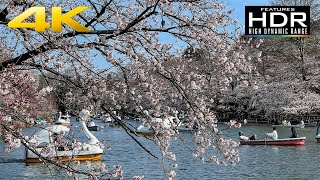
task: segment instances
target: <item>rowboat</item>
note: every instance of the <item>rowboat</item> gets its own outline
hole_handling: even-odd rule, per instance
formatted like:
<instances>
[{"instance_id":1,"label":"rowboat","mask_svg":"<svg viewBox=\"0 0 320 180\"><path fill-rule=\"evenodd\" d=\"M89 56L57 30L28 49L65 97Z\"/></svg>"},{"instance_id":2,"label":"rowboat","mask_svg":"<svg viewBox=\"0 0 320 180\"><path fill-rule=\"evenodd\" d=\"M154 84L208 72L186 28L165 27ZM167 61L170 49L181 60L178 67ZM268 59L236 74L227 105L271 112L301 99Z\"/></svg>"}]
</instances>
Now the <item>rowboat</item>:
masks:
<instances>
[{"instance_id":1,"label":"rowboat","mask_svg":"<svg viewBox=\"0 0 320 180\"><path fill-rule=\"evenodd\" d=\"M240 145L267 145L284 146L303 146L305 142L306 137L300 137L298 138L289 138L273 140L264 140L266 139L260 140L240 140Z\"/></svg>"}]
</instances>

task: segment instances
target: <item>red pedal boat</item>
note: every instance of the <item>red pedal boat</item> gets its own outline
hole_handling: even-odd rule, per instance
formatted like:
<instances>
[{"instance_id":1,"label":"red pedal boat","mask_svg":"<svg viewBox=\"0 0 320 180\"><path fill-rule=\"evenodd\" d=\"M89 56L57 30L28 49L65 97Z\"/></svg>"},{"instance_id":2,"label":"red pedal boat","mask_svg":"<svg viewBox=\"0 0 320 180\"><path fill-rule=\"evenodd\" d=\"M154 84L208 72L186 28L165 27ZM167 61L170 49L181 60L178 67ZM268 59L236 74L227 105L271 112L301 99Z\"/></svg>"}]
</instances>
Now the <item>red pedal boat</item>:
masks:
<instances>
[{"instance_id":1,"label":"red pedal boat","mask_svg":"<svg viewBox=\"0 0 320 180\"><path fill-rule=\"evenodd\" d=\"M240 144L243 145L267 145L284 146L303 146L305 142L306 137L300 137L298 138L289 138L273 140L240 140Z\"/></svg>"}]
</instances>

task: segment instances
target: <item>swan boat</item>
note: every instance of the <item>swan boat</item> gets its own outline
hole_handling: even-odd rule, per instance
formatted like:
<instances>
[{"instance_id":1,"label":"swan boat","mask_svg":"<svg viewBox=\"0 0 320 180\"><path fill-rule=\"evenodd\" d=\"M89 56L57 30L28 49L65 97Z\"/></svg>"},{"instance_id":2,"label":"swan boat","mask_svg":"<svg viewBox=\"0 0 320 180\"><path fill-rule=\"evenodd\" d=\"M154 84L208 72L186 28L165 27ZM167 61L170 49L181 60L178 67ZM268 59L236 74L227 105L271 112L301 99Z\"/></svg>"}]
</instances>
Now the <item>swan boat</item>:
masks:
<instances>
[{"instance_id":1,"label":"swan boat","mask_svg":"<svg viewBox=\"0 0 320 180\"><path fill-rule=\"evenodd\" d=\"M170 116L163 119L161 118L152 118L151 123L152 124L163 123L164 128L168 129L172 127L176 128L179 123L180 122L178 118L174 116ZM153 136L155 133L151 127L149 127L150 125L145 122L142 122L136 129L136 133L145 136Z\"/></svg>"},{"instance_id":2,"label":"swan boat","mask_svg":"<svg viewBox=\"0 0 320 180\"><path fill-rule=\"evenodd\" d=\"M112 121L112 119L109 114L105 114L101 116L100 119L105 123L111 123Z\"/></svg>"},{"instance_id":3,"label":"swan boat","mask_svg":"<svg viewBox=\"0 0 320 180\"><path fill-rule=\"evenodd\" d=\"M68 112L66 115L62 115L62 112L59 112L59 116L58 120L55 121L55 124L60 124L66 126L70 126L71 124L70 119L68 119L72 116L69 116Z\"/></svg>"},{"instance_id":4,"label":"swan boat","mask_svg":"<svg viewBox=\"0 0 320 180\"><path fill-rule=\"evenodd\" d=\"M100 160L103 152L103 147L99 141L88 129L86 125L86 122L90 112L86 110L82 110L79 115L80 117L80 123L85 135L89 139L85 142L79 142L74 146L63 146L63 147L55 145L54 138L56 134L65 134L69 132L70 128L66 126L60 125L52 125L37 132L34 136L33 142L31 141L27 142L27 144L34 143L40 144L34 148L33 147L33 151L27 148L25 150L25 163L33 163L44 162L44 160L38 156L38 154L45 158L57 160L63 162L72 160L77 161L95 161Z\"/></svg>"},{"instance_id":5,"label":"swan boat","mask_svg":"<svg viewBox=\"0 0 320 180\"><path fill-rule=\"evenodd\" d=\"M136 133L144 136L150 136L154 135L154 131L150 128L147 126L145 122L141 123L138 127L137 126Z\"/></svg>"},{"instance_id":6,"label":"swan boat","mask_svg":"<svg viewBox=\"0 0 320 180\"><path fill-rule=\"evenodd\" d=\"M178 124L177 122L177 127L175 128L179 131L194 131L198 129L196 128L198 128L196 123L192 123L185 120L180 120Z\"/></svg>"},{"instance_id":7,"label":"swan boat","mask_svg":"<svg viewBox=\"0 0 320 180\"><path fill-rule=\"evenodd\" d=\"M289 138L273 140L264 140L266 139L260 140L240 140L240 145L266 145L283 146L303 146L305 143L306 137L301 137L299 138Z\"/></svg>"},{"instance_id":8,"label":"swan boat","mask_svg":"<svg viewBox=\"0 0 320 180\"><path fill-rule=\"evenodd\" d=\"M87 123L87 127L89 131L98 131L98 126L96 125L95 124L93 121L89 121L91 122Z\"/></svg>"}]
</instances>

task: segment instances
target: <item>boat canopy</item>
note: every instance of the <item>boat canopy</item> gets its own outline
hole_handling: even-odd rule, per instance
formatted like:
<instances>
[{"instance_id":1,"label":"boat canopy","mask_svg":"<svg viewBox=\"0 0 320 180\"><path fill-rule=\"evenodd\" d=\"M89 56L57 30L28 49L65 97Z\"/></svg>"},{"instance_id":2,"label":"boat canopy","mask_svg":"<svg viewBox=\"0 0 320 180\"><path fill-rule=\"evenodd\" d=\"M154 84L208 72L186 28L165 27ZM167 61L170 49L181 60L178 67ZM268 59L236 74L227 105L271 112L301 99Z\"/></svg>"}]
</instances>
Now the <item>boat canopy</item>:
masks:
<instances>
[{"instance_id":1,"label":"boat canopy","mask_svg":"<svg viewBox=\"0 0 320 180\"><path fill-rule=\"evenodd\" d=\"M69 130L71 129L63 125L51 125L41 130L34 134L34 138L38 143L42 143L44 142L48 143L52 142L52 137L51 139L52 134L57 133L57 134L61 133L65 134L64 133L71 131Z\"/></svg>"}]
</instances>

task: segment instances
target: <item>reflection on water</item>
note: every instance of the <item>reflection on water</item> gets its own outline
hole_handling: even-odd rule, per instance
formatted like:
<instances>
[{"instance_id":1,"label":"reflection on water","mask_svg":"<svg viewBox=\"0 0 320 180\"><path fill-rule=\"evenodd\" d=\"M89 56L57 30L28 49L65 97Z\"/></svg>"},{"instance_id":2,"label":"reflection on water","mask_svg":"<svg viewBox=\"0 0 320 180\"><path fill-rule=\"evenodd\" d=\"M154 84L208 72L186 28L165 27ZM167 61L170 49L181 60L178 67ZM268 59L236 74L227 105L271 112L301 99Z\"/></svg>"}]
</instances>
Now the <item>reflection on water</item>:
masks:
<instances>
[{"instance_id":1,"label":"reflection on water","mask_svg":"<svg viewBox=\"0 0 320 180\"><path fill-rule=\"evenodd\" d=\"M172 149L176 152L178 166L176 179L318 179L318 167L320 167L320 162L318 158L320 143L316 143L315 136L315 127L301 129L297 129L299 136L307 136L306 146L296 147L266 146L238 146L241 153L241 161L235 166L223 166L205 162L204 164L191 156L192 152L186 149L179 139L172 141ZM164 179L164 173L161 167L160 161L150 156L129 137L126 134L121 128L114 128L106 127L100 131L92 132L100 139L105 139L105 145L112 145L111 150L104 153L102 157L102 161L92 163L92 166L100 166L103 162L112 170L114 165L118 164L122 165L125 179L131 179L136 175L144 175L145 179ZM26 165L24 162L24 149L20 148L15 150L9 154L5 152L3 143L0 143L0 178L9 179L68 179L64 173L60 173L60 170L51 165L37 164ZM246 135L257 134L260 139L264 138L264 133L273 131L271 126L263 125L256 126L254 125L246 125L239 129L229 129L222 134L229 139L233 139L238 141L238 133L241 129ZM153 142L142 137L137 138L150 150L159 156L159 151ZM289 128L278 128L279 139L289 137L291 132ZM188 133L180 133L181 137L187 141L191 138ZM87 168L87 163L81 163L78 168L83 169ZM97 125L104 125L98 122Z\"/></svg>"}]
</instances>

